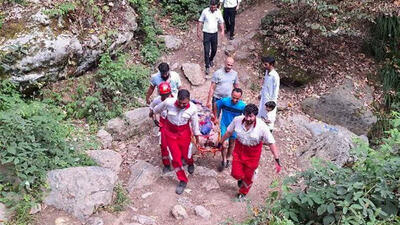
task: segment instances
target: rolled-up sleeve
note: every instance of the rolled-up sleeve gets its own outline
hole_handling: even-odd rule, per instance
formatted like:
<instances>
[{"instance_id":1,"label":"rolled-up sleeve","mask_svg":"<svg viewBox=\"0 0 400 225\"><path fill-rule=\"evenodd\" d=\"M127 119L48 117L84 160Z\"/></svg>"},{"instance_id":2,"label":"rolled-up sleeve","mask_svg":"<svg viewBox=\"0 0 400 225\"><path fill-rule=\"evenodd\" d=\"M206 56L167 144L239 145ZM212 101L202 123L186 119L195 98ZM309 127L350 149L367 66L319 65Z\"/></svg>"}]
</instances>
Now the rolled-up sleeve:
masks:
<instances>
[{"instance_id":1,"label":"rolled-up sleeve","mask_svg":"<svg viewBox=\"0 0 400 225\"><path fill-rule=\"evenodd\" d=\"M264 126L262 132L262 139L263 139L262 141L267 144L274 144L275 142L275 140L272 134L269 130L268 126Z\"/></svg>"},{"instance_id":2,"label":"rolled-up sleeve","mask_svg":"<svg viewBox=\"0 0 400 225\"><path fill-rule=\"evenodd\" d=\"M167 101L164 101L154 107L153 110L154 113L159 114L166 108L166 104L165 102Z\"/></svg>"},{"instance_id":3,"label":"rolled-up sleeve","mask_svg":"<svg viewBox=\"0 0 400 225\"><path fill-rule=\"evenodd\" d=\"M229 125L227 128L228 133L229 132L233 132L235 128L238 118L235 118Z\"/></svg>"},{"instance_id":4,"label":"rolled-up sleeve","mask_svg":"<svg viewBox=\"0 0 400 225\"><path fill-rule=\"evenodd\" d=\"M199 120L197 111L196 111L192 114L191 119L191 125L194 135L201 135L199 128Z\"/></svg>"}]
</instances>

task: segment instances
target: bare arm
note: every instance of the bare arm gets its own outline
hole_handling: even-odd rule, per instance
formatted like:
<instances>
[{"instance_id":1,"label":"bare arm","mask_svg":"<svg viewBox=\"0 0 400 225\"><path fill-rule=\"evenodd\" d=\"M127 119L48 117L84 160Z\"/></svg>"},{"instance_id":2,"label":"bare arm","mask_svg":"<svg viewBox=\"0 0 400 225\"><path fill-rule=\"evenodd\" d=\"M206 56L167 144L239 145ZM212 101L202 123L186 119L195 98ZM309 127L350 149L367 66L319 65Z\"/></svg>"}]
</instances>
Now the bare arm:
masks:
<instances>
[{"instance_id":1,"label":"bare arm","mask_svg":"<svg viewBox=\"0 0 400 225\"><path fill-rule=\"evenodd\" d=\"M231 135L232 137L233 131L228 131L228 129L222 138L221 138L220 142L221 144L225 142L224 141L230 137Z\"/></svg>"},{"instance_id":2,"label":"bare arm","mask_svg":"<svg viewBox=\"0 0 400 225\"><path fill-rule=\"evenodd\" d=\"M225 36L224 23L220 23L219 25L221 32L221 37L223 38Z\"/></svg>"},{"instance_id":3,"label":"bare arm","mask_svg":"<svg viewBox=\"0 0 400 225\"><path fill-rule=\"evenodd\" d=\"M207 105L205 105L209 108L211 108L211 104L213 95L215 90L216 84L213 82L212 81L210 87L207 100Z\"/></svg>"},{"instance_id":4,"label":"bare arm","mask_svg":"<svg viewBox=\"0 0 400 225\"><path fill-rule=\"evenodd\" d=\"M146 96L146 103L149 104L150 104L150 98L155 88L155 86L150 85L147 91Z\"/></svg>"},{"instance_id":5,"label":"bare arm","mask_svg":"<svg viewBox=\"0 0 400 225\"><path fill-rule=\"evenodd\" d=\"M200 40L201 38L201 32L203 24L203 22L198 21L197 26L197 35Z\"/></svg>"},{"instance_id":6,"label":"bare arm","mask_svg":"<svg viewBox=\"0 0 400 225\"><path fill-rule=\"evenodd\" d=\"M218 111L217 106L216 102L214 103L213 114L215 119L217 120L217 109Z\"/></svg>"},{"instance_id":7,"label":"bare arm","mask_svg":"<svg viewBox=\"0 0 400 225\"><path fill-rule=\"evenodd\" d=\"M272 154L273 154L274 158L275 159L279 159L279 154L278 149L275 143L273 144L268 144L269 147Z\"/></svg>"}]
</instances>

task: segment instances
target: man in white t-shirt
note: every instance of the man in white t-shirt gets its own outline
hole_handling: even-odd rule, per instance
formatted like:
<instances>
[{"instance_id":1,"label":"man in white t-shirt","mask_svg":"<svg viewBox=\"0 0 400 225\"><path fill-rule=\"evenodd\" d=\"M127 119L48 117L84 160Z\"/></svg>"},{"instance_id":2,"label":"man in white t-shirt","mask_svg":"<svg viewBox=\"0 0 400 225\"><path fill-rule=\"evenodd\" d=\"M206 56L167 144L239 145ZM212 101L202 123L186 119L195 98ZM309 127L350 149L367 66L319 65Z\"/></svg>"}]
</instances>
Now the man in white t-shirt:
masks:
<instances>
[{"instance_id":1,"label":"man in white t-shirt","mask_svg":"<svg viewBox=\"0 0 400 225\"><path fill-rule=\"evenodd\" d=\"M244 110L244 115L235 117L228 127L226 132L219 143L219 146L236 131L236 135L235 146L233 152L232 170L231 175L238 180L239 192L237 196L239 199L244 197L249 191L253 182L253 176L255 171L258 167L261 154L262 146L264 144L268 145L275 159L276 172L279 173L281 168L278 156L278 150L275 144L275 140L266 124L259 118L257 118L258 110L257 106L253 104L248 104Z\"/></svg>"},{"instance_id":2,"label":"man in white t-shirt","mask_svg":"<svg viewBox=\"0 0 400 225\"><path fill-rule=\"evenodd\" d=\"M169 65L166 63L161 63L158 67L159 72L156 73L152 75L150 81L150 85L147 91L146 96L146 103L150 105L150 98L152 94L154 91L154 89L158 87L160 83L164 82L164 81L169 83L171 88L171 91L174 96L177 96L177 94L182 85L179 75L175 72L174 71L170 71Z\"/></svg>"},{"instance_id":3,"label":"man in white t-shirt","mask_svg":"<svg viewBox=\"0 0 400 225\"><path fill-rule=\"evenodd\" d=\"M210 6L202 11L201 15L198 21L197 32L198 38L201 38L201 29L203 32L203 41L205 60L205 66L206 70L205 71L206 75L208 75L210 66L212 67L214 65L213 60L215 56L217 51L218 39L218 25L221 31L221 36L224 37L224 22L223 17L221 12L218 8L218 4L219 4L218 0L210 0ZM211 48L211 54L209 53Z\"/></svg>"},{"instance_id":4,"label":"man in white t-shirt","mask_svg":"<svg viewBox=\"0 0 400 225\"><path fill-rule=\"evenodd\" d=\"M229 33L229 39L232 40L234 39L235 19L237 11L239 8L241 0L220 0L221 5L221 9L223 6L223 20L224 18L227 33Z\"/></svg>"}]
</instances>

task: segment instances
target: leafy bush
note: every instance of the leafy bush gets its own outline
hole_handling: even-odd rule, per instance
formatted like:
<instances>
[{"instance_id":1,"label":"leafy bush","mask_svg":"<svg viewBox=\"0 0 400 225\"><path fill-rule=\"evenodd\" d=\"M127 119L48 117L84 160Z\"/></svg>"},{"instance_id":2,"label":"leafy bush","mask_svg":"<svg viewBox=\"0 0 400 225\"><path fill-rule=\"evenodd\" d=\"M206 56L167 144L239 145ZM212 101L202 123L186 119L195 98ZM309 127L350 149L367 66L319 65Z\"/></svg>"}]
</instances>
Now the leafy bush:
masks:
<instances>
[{"instance_id":1,"label":"leafy bush","mask_svg":"<svg viewBox=\"0 0 400 225\"><path fill-rule=\"evenodd\" d=\"M393 59L387 62L380 71L380 76L382 81L385 101L385 104L387 108L393 110L400 111L400 58L393 58Z\"/></svg>"},{"instance_id":2,"label":"leafy bush","mask_svg":"<svg viewBox=\"0 0 400 225\"><path fill-rule=\"evenodd\" d=\"M44 11L45 14L49 15L49 17L61 17L65 16L74 11L76 7L74 3L72 2L64 2L55 6L55 8L47 10Z\"/></svg>"},{"instance_id":3,"label":"leafy bush","mask_svg":"<svg viewBox=\"0 0 400 225\"><path fill-rule=\"evenodd\" d=\"M143 33L144 35L143 45L141 49L142 56L143 56L146 63L154 64L158 59L161 55L161 51L165 48L164 47L159 39L157 35L162 33L162 30L158 26L154 18L155 16L155 12L151 7L148 0L128 0L135 8L140 16L139 19L139 32Z\"/></svg>"},{"instance_id":4,"label":"leafy bush","mask_svg":"<svg viewBox=\"0 0 400 225\"><path fill-rule=\"evenodd\" d=\"M187 22L192 19L195 19L199 17L202 10L208 6L209 2L209 0L183 0L185 1L179 0L161 0L160 2L162 6L163 12L165 14L171 14L172 24L173 24L183 29L187 28L188 27Z\"/></svg>"},{"instance_id":5,"label":"leafy bush","mask_svg":"<svg viewBox=\"0 0 400 225\"><path fill-rule=\"evenodd\" d=\"M272 192L265 208L256 216L250 219L246 224L258 224L262 222L274 220L282 218L296 224L365 224L369 225L382 224L398 224L400 220L399 214L400 198L399 188L400 184L400 152L399 148L400 138L400 114L396 113L392 124L393 128L387 132L388 137L383 139L383 144L376 150L369 148L366 143L361 143L353 150L357 160L353 168L340 168L329 162L314 162L314 167L287 179L282 187L283 193L280 197L277 191ZM289 222L276 224L290 224Z\"/></svg>"}]
</instances>

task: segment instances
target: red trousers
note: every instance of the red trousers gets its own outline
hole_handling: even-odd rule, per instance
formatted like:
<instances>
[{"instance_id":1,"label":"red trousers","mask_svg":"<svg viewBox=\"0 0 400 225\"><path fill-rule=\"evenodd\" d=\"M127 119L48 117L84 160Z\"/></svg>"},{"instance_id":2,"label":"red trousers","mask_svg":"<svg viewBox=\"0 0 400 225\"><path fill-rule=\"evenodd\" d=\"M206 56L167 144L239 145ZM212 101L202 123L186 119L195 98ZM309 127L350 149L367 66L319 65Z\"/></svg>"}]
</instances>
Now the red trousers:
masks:
<instances>
[{"instance_id":1,"label":"red trousers","mask_svg":"<svg viewBox=\"0 0 400 225\"><path fill-rule=\"evenodd\" d=\"M181 181L188 182L188 179L185 173L182 163L182 157L184 158L188 165L193 165L194 162L190 152L189 151L189 147L191 140L191 130L189 124L187 124L180 126L175 125L166 120L165 133L167 145L171 153L172 157L172 165L174 168L177 175L178 180Z\"/></svg>"},{"instance_id":2,"label":"red trousers","mask_svg":"<svg viewBox=\"0 0 400 225\"><path fill-rule=\"evenodd\" d=\"M238 191L243 194L247 194L251 187L253 182L252 177L253 179L254 172L258 167L261 154L262 146L262 142L255 146L247 146L242 144L236 139L234 148L233 152L232 169L231 174L234 178L238 180L242 180L242 186Z\"/></svg>"},{"instance_id":3,"label":"red trousers","mask_svg":"<svg viewBox=\"0 0 400 225\"><path fill-rule=\"evenodd\" d=\"M170 165L169 154L166 137L165 132L163 129L166 125L166 119L161 117L160 118L159 124L160 126L160 134L161 132L160 138L160 142L161 152L162 162L164 166L168 166Z\"/></svg>"}]
</instances>

